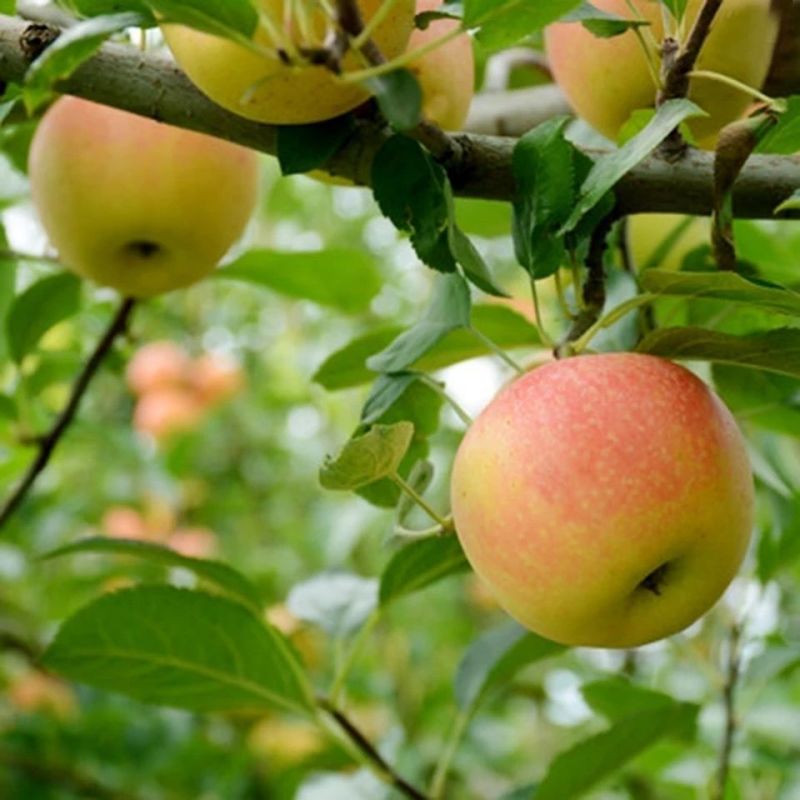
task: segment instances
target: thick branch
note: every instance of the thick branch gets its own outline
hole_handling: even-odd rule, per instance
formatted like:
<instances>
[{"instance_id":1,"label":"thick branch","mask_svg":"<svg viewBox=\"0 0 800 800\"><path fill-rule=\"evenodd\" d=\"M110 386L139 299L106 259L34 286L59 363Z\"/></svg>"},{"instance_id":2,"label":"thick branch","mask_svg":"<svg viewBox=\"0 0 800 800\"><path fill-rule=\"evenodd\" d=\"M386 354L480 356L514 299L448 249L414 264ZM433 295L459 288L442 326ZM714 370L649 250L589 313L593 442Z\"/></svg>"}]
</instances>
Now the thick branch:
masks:
<instances>
[{"instance_id":1,"label":"thick branch","mask_svg":"<svg viewBox=\"0 0 800 800\"><path fill-rule=\"evenodd\" d=\"M0 531L23 502L39 476L46 467L55 449L74 418L87 388L111 349L116 338L126 330L135 301L127 298L122 303L98 344L81 371L76 380L67 404L51 428L38 442L39 449L36 457L23 478L0 511Z\"/></svg>"},{"instance_id":2,"label":"thick branch","mask_svg":"<svg viewBox=\"0 0 800 800\"><path fill-rule=\"evenodd\" d=\"M208 133L273 155L276 151L276 127L249 121L221 109L202 95L169 58L156 54L142 54L135 48L109 43L59 85L62 91L186 128ZM707 153L690 151L677 165L652 156L630 172L617 186L618 210L621 215L646 212L670 212L707 215L712 211L712 155ZM460 144L458 156L446 165L457 195L509 201L515 193L511 164L514 139L464 134L453 137ZM734 197L735 215L746 218L772 218L774 208L800 188L800 161L789 157L753 156L740 177ZM358 184L369 185L372 158L389 134L375 122L359 121L353 137L325 166L330 172L353 179ZM0 80L21 82L29 65L18 42L27 24L18 19L0 15Z\"/></svg>"}]
</instances>

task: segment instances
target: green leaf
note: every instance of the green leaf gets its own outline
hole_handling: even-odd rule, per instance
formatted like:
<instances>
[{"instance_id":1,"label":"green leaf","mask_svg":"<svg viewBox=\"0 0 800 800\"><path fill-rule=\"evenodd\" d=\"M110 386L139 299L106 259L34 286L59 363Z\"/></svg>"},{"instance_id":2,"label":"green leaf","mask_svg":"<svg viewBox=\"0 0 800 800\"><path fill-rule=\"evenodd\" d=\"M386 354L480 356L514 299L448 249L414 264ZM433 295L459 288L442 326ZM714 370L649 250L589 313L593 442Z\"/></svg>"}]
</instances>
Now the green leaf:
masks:
<instances>
[{"instance_id":1,"label":"green leaf","mask_svg":"<svg viewBox=\"0 0 800 800\"><path fill-rule=\"evenodd\" d=\"M581 692L588 705L595 711L613 722L646 710L672 707L675 702L670 696L635 684L622 677L614 677L588 683L581 687Z\"/></svg>"},{"instance_id":2,"label":"green leaf","mask_svg":"<svg viewBox=\"0 0 800 800\"><path fill-rule=\"evenodd\" d=\"M384 350L368 359L367 366L376 372L396 372L403 371L431 350L450 332L456 329L470 327L470 295L466 282L458 274L440 277L435 284L432 298L420 321L399 336Z\"/></svg>"},{"instance_id":3,"label":"green leaf","mask_svg":"<svg viewBox=\"0 0 800 800\"><path fill-rule=\"evenodd\" d=\"M364 578L357 575L341 572L325 572L293 586L286 601L288 610L299 619L319 627L335 638L346 636L358 630L377 606L378 586L377 580Z\"/></svg>"},{"instance_id":4,"label":"green leaf","mask_svg":"<svg viewBox=\"0 0 800 800\"><path fill-rule=\"evenodd\" d=\"M14 259L0 257L0 327L0 363L7 358L7 344L6 340L7 324L7 316L9 309L14 301L16 283L17 265ZM0 239L2 239L2 233L0 233Z\"/></svg>"},{"instance_id":5,"label":"green leaf","mask_svg":"<svg viewBox=\"0 0 800 800\"><path fill-rule=\"evenodd\" d=\"M497 50L511 46L556 20L580 4L579 0L502 0L464 0L464 23L466 28L481 27L476 37L484 47L490 50Z\"/></svg>"},{"instance_id":6,"label":"green leaf","mask_svg":"<svg viewBox=\"0 0 800 800\"><path fill-rule=\"evenodd\" d=\"M621 17L616 14L610 13L600 9L588 2L583 2L579 7L562 18L560 22L579 22L588 30L596 36L603 38L610 38L621 34L633 28L647 26L648 23Z\"/></svg>"},{"instance_id":7,"label":"green leaf","mask_svg":"<svg viewBox=\"0 0 800 800\"><path fill-rule=\"evenodd\" d=\"M535 800L568 800L582 795L602 780L612 775L624 765L663 738L684 734L688 727L692 726L699 710L697 705L674 702L672 706L652 708L618 720L607 730L585 739L555 758L535 794Z\"/></svg>"},{"instance_id":8,"label":"green leaf","mask_svg":"<svg viewBox=\"0 0 800 800\"><path fill-rule=\"evenodd\" d=\"M73 15L83 17L97 17L103 15L109 15L127 12L136 12L142 14L150 14L151 22L155 26L155 19L148 10L146 0L57 0L58 3L68 9Z\"/></svg>"},{"instance_id":9,"label":"green leaf","mask_svg":"<svg viewBox=\"0 0 800 800\"><path fill-rule=\"evenodd\" d=\"M184 556L168 547L139 540L131 540L103 537L90 537L48 552L42 556L43 560L81 553L106 553L130 556L170 567L179 567L189 570L202 579L211 583L230 597L240 602L256 614L260 614L263 606L258 590L240 572L221 562Z\"/></svg>"},{"instance_id":10,"label":"green leaf","mask_svg":"<svg viewBox=\"0 0 800 800\"><path fill-rule=\"evenodd\" d=\"M344 115L318 123L305 125L277 126L277 156L283 175L288 175L307 172L323 165L339 150L355 129L353 119L350 115Z\"/></svg>"},{"instance_id":11,"label":"green leaf","mask_svg":"<svg viewBox=\"0 0 800 800\"><path fill-rule=\"evenodd\" d=\"M457 537L453 535L442 535L428 538L413 542L403 547L394 554L383 571L380 581L379 599L381 606L385 606L398 599L426 588L436 582L452 575L464 572L470 568Z\"/></svg>"},{"instance_id":12,"label":"green leaf","mask_svg":"<svg viewBox=\"0 0 800 800\"><path fill-rule=\"evenodd\" d=\"M245 253L226 267L215 272L214 278L243 281L268 288L290 297L310 300L321 305L337 308L348 313L356 313L367 310L371 301L381 289L382 281L372 256L363 250L330 249L306 252L285 252L257 249Z\"/></svg>"},{"instance_id":13,"label":"green leaf","mask_svg":"<svg viewBox=\"0 0 800 800\"><path fill-rule=\"evenodd\" d=\"M455 693L459 707L465 711L475 708L492 689L508 683L515 674L528 665L566 650L565 646L546 639L528 631L516 623L511 622L488 631L473 641L465 653L458 667L455 679Z\"/></svg>"},{"instance_id":14,"label":"green leaf","mask_svg":"<svg viewBox=\"0 0 800 800\"><path fill-rule=\"evenodd\" d=\"M687 118L697 116L708 116L698 106L686 99L668 100L657 109L656 113L645 128L620 148L597 159L594 166L581 187L581 198L562 230L566 232L575 229L581 219L599 203L624 175L643 160L676 128Z\"/></svg>"},{"instance_id":15,"label":"green leaf","mask_svg":"<svg viewBox=\"0 0 800 800\"><path fill-rule=\"evenodd\" d=\"M637 351L672 359L702 360L751 367L800 378L800 329L783 328L756 334L740 336L694 327L676 327L657 330L648 335L638 346Z\"/></svg>"},{"instance_id":16,"label":"green leaf","mask_svg":"<svg viewBox=\"0 0 800 800\"><path fill-rule=\"evenodd\" d=\"M43 335L55 325L73 315L79 310L81 295L81 281L70 273L65 272L46 277L35 283L16 298L8 313L6 324L6 329L10 351L13 358L18 363L35 348Z\"/></svg>"},{"instance_id":17,"label":"green leaf","mask_svg":"<svg viewBox=\"0 0 800 800\"><path fill-rule=\"evenodd\" d=\"M409 422L399 422L392 425L375 425L366 433L349 441L335 459L328 458L320 470L320 483L324 488L332 490L352 490L389 476L394 475L411 443L414 433L414 425Z\"/></svg>"},{"instance_id":18,"label":"green leaf","mask_svg":"<svg viewBox=\"0 0 800 800\"><path fill-rule=\"evenodd\" d=\"M219 35L234 38L238 36L251 39L257 27L258 17L253 0L146 0L148 6L164 17L166 21L185 25Z\"/></svg>"},{"instance_id":19,"label":"green leaf","mask_svg":"<svg viewBox=\"0 0 800 800\"><path fill-rule=\"evenodd\" d=\"M54 83L69 76L112 35L131 27L146 27L150 22L149 16L134 11L96 17L81 22L67 29L33 62L26 75L26 86L38 90L49 89Z\"/></svg>"},{"instance_id":20,"label":"green leaf","mask_svg":"<svg viewBox=\"0 0 800 800\"><path fill-rule=\"evenodd\" d=\"M710 298L755 306L765 310L793 316L800 316L800 294L789 289L776 284L752 281L734 272L728 271L702 272L678 272L669 270L649 269L642 273L640 280L642 287L647 291L657 295L680 296L706 299Z\"/></svg>"},{"instance_id":21,"label":"green leaf","mask_svg":"<svg viewBox=\"0 0 800 800\"><path fill-rule=\"evenodd\" d=\"M368 79L366 83L371 92L375 97L382 113L393 129L400 132L414 129L419 123L421 118L422 104L422 91L418 82L412 73L406 69L397 69L387 74Z\"/></svg>"},{"instance_id":22,"label":"green leaf","mask_svg":"<svg viewBox=\"0 0 800 800\"><path fill-rule=\"evenodd\" d=\"M403 396L410 385L422 377L419 373L405 372L382 375L376 380L362 409L360 423L367 426L376 422L385 414L389 412L392 408Z\"/></svg>"},{"instance_id":23,"label":"green leaf","mask_svg":"<svg viewBox=\"0 0 800 800\"><path fill-rule=\"evenodd\" d=\"M318 369L312 379L330 390L347 388L370 382L376 374L365 365L368 358L384 349L389 343L400 335L402 329L393 327L372 331L357 338L328 357ZM474 306L472 312L472 327L480 331L499 346L505 349L540 346L540 340L536 328L518 313L504 306L484 304ZM432 350L411 365L414 369L424 372L431 372L465 360L489 354L489 349L467 329L456 329L447 334Z\"/></svg>"},{"instance_id":24,"label":"green leaf","mask_svg":"<svg viewBox=\"0 0 800 800\"><path fill-rule=\"evenodd\" d=\"M217 596L166 586L146 585L105 595L66 620L43 658L44 665L69 679L133 697L141 701L203 712L224 712L280 708L305 714L313 708L313 692L290 645L277 630L263 623L240 604Z\"/></svg>"}]
</instances>

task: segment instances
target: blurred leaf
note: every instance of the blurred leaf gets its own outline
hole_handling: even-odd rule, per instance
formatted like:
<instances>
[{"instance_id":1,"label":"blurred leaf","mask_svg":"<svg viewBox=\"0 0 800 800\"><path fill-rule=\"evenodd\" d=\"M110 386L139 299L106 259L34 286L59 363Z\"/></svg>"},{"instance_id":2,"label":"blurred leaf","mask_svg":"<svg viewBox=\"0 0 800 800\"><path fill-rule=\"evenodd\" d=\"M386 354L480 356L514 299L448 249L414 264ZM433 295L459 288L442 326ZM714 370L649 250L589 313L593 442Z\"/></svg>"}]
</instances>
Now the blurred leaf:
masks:
<instances>
[{"instance_id":1,"label":"blurred leaf","mask_svg":"<svg viewBox=\"0 0 800 800\"><path fill-rule=\"evenodd\" d=\"M585 684L581 687L581 692L587 704L595 711L613 722L643 711L667 708L673 705L675 701L669 696L635 684L623 677L614 677Z\"/></svg>"},{"instance_id":2,"label":"blurred leaf","mask_svg":"<svg viewBox=\"0 0 800 800\"><path fill-rule=\"evenodd\" d=\"M398 422L392 425L375 425L366 433L350 440L335 459L328 458L320 470L320 483L324 488L332 490L352 490L396 473L414 435L414 425L409 422Z\"/></svg>"},{"instance_id":3,"label":"blurred leaf","mask_svg":"<svg viewBox=\"0 0 800 800\"><path fill-rule=\"evenodd\" d=\"M453 534L426 538L406 545L395 553L383 571L380 581L380 603L383 607L400 598L421 590L444 578L469 570L469 566L457 537Z\"/></svg>"},{"instance_id":4,"label":"blurred leaf","mask_svg":"<svg viewBox=\"0 0 800 800\"><path fill-rule=\"evenodd\" d=\"M63 272L46 277L31 286L18 296L9 310L6 322L6 329L10 351L15 361L19 364L26 355L34 349L43 335L56 324L73 315L79 310L81 294L81 281L70 273Z\"/></svg>"},{"instance_id":5,"label":"blurred leaf","mask_svg":"<svg viewBox=\"0 0 800 800\"><path fill-rule=\"evenodd\" d=\"M65 7L75 16L92 17L130 12L136 12L142 14L148 13L146 0L57 0L58 4ZM151 23L155 24L154 18Z\"/></svg>"},{"instance_id":6,"label":"blurred leaf","mask_svg":"<svg viewBox=\"0 0 800 800\"><path fill-rule=\"evenodd\" d=\"M240 604L215 596L167 586L150 585L124 590L100 597L65 622L43 658L44 665L74 681L129 695L141 701L199 711L229 711L279 708L305 714L313 708L313 692L291 647L277 630L261 622Z\"/></svg>"},{"instance_id":7,"label":"blurred leaf","mask_svg":"<svg viewBox=\"0 0 800 800\"><path fill-rule=\"evenodd\" d=\"M374 330L355 339L343 348L329 356L316 372L313 379L329 390L348 388L369 382L375 378L375 373L366 367L366 361L372 355L381 351L402 332L400 328L385 328ZM518 313L504 306L484 304L474 306L472 312L472 327L480 331L499 346L508 349L522 347L535 347L541 344L536 328ZM434 371L459 362L489 354L488 348L468 330L452 330L427 354L411 365L415 369L426 372Z\"/></svg>"},{"instance_id":8,"label":"blurred leaf","mask_svg":"<svg viewBox=\"0 0 800 800\"><path fill-rule=\"evenodd\" d=\"M700 707L690 704L673 702L670 706L659 706L619 719L607 730L583 740L555 758L533 797L537 800L568 800L582 795L602 780L614 774L624 765L663 738L685 735L686 730L694 725Z\"/></svg>"},{"instance_id":9,"label":"blurred leaf","mask_svg":"<svg viewBox=\"0 0 800 800\"><path fill-rule=\"evenodd\" d=\"M465 711L475 708L490 691L509 682L518 671L532 663L562 653L566 647L530 632L515 622L510 623L487 631L470 644L459 664L455 679L455 694L459 707Z\"/></svg>"},{"instance_id":10,"label":"blurred leaf","mask_svg":"<svg viewBox=\"0 0 800 800\"><path fill-rule=\"evenodd\" d=\"M464 0L464 22L466 28L479 27L478 39L485 47L495 50L511 46L546 26L579 5L580 0L537 0L533 3L526 0Z\"/></svg>"},{"instance_id":11,"label":"blurred leaf","mask_svg":"<svg viewBox=\"0 0 800 800\"><path fill-rule=\"evenodd\" d=\"M638 351L667 358L678 359L703 360L749 367L800 377L800 330L787 328L778 329L759 334L739 336L693 327L660 329L648 335L639 345Z\"/></svg>"},{"instance_id":12,"label":"blurred leaf","mask_svg":"<svg viewBox=\"0 0 800 800\"><path fill-rule=\"evenodd\" d=\"M356 631L376 608L378 593L378 581L343 572L325 572L294 586L287 599L287 608L298 618L321 628L334 638L346 636Z\"/></svg>"},{"instance_id":13,"label":"blurred leaf","mask_svg":"<svg viewBox=\"0 0 800 800\"><path fill-rule=\"evenodd\" d=\"M242 281L266 287L290 297L310 300L322 305L334 307L349 313L355 313L367 310L371 301L380 290L382 282L373 258L363 250L328 249L319 251L297 252L285 252L257 249L245 253L230 264L214 273L215 278Z\"/></svg>"},{"instance_id":14,"label":"blurred leaf","mask_svg":"<svg viewBox=\"0 0 800 800\"><path fill-rule=\"evenodd\" d=\"M168 547L153 543L139 540L102 537L90 537L51 551L41 557L45 560L81 553L106 553L130 556L171 567L185 568L220 589L232 599L239 601L257 615L261 613L263 605L257 589L241 573L224 563L203 559L184 556Z\"/></svg>"}]
</instances>

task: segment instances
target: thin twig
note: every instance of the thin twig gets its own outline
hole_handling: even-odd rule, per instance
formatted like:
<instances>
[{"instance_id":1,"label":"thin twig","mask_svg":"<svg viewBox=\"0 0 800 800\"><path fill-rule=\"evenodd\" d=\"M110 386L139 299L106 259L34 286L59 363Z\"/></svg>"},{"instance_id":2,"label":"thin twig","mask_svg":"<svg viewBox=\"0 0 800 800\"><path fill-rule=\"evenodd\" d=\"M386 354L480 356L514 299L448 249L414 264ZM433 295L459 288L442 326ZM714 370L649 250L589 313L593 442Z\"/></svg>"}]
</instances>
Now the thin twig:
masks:
<instances>
[{"instance_id":1,"label":"thin twig","mask_svg":"<svg viewBox=\"0 0 800 800\"><path fill-rule=\"evenodd\" d=\"M68 401L52 427L39 441L39 452L21 481L6 502L0 511L0 530L4 526L24 501L38 477L46 467L55 449L77 413L82 399L91 381L111 349L116 338L127 330L130 317L136 301L127 297L121 303L114 317L75 381Z\"/></svg>"},{"instance_id":2,"label":"thin twig","mask_svg":"<svg viewBox=\"0 0 800 800\"><path fill-rule=\"evenodd\" d=\"M725 724L718 762L716 785L713 795L713 800L723 800L728 778L733 744L737 728L736 701L736 691L741 669L740 647L742 631L740 623L735 623L731 626L727 644L727 659L725 675L725 682L723 686L723 701L725 717Z\"/></svg>"},{"instance_id":3,"label":"thin twig","mask_svg":"<svg viewBox=\"0 0 800 800\"><path fill-rule=\"evenodd\" d=\"M355 745L361 753L393 787L406 797L412 800L430 800L428 797L398 774L357 726L347 716L342 710L336 707L325 698L318 698L317 702L320 708L333 719L351 743Z\"/></svg>"},{"instance_id":4,"label":"thin twig","mask_svg":"<svg viewBox=\"0 0 800 800\"><path fill-rule=\"evenodd\" d=\"M669 100L684 98L689 93L690 74L694 68L703 46L710 32L713 21L722 4L722 0L705 0L695 20L684 46L678 50L674 39L668 38L664 41L662 53L663 64L662 71L662 90L658 93L657 106ZM682 156L686 148L686 144L677 129L658 148L662 155L671 159L676 159Z\"/></svg>"}]
</instances>

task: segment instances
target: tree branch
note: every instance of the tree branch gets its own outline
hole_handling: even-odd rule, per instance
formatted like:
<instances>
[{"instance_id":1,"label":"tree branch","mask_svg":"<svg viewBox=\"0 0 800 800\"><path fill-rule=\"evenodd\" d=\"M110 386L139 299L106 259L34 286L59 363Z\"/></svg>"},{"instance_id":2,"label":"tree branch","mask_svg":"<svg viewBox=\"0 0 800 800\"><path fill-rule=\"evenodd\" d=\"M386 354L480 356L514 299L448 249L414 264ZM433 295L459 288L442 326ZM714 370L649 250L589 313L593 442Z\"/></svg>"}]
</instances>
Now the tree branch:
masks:
<instances>
[{"instance_id":1,"label":"tree branch","mask_svg":"<svg viewBox=\"0 0 800 800\"><path fill-rule=\"evenodd\" d=\"M225 111L202 95L170 59L158 54L142 54L134 47L108 43L58 86L61 91L234 142L273 155L277 149L277 128L247 120ZM677 165L656 157L650 157L628 173L615 188L619 215L649 212L667 212L708 215L713 207L712 154L690 150ZM458 144L458 155L446 164L454 190L459 196L510 201L516 193L510 161L515 141L508 138L463 134L450 137ZM734 209L737 217L769 219L777 206L800 188L800 160L782 156L753 156L743 170L734 195ZM354 135L324 167L333 174L345 176L362 185L369 185L372 157L391 134L375 121L357 120ZM27 23L15 18L0 15L0 80L22 82L29 64L19 42ZM593 158L602 154L597 151L587 151ZM786 216L800 216L796 211Z\"/></svg>"},{"instance_id":2,"label":"tree branch","mask_svg":"<svg viewBox=\"0 0 800 800\"><path fill-rule=\"evenodd\" d=\"M363 755L386 779L400 793L411 800L430 800L427 796L400 776L345 713L336 707L325 698L318 698L317 703L321 710L331 717L347 737L350 742L355 745Z\"/></svg>"},{"instance_id":3,"label":"tree branch","mask_svg":"<svg viewBox=\"0 0 800 800\"><path fill-rule=\"evenodd\" d=\"M725 679L723 690L723 701L725 716L725 724L722 743L719 756L716 785L713 795L713 800L723 800L727 783L730 766L730 760L737 726L736 711L736 691L740 673L740 647L742 631L740 623L735 623L731 626L727 644L727 661Z\"/></svg>"},{"instance_id":4,"label":"tree branch","mask_svg":"<svg viewBox=\"0 0 800 800\"><path fill-rule=\"evenodd\" d=\"M107 355L110 351L116 338L127 330L129 319L135 304L133 299L124 299L111 322L78 376L76 380L67 404L49 431L38 441L39 451L22 480L0 510L0 531L23 502L40 474L46 467L55 449L77 413L82 399L90 383Z\"/></svg>"}]
</instances>

